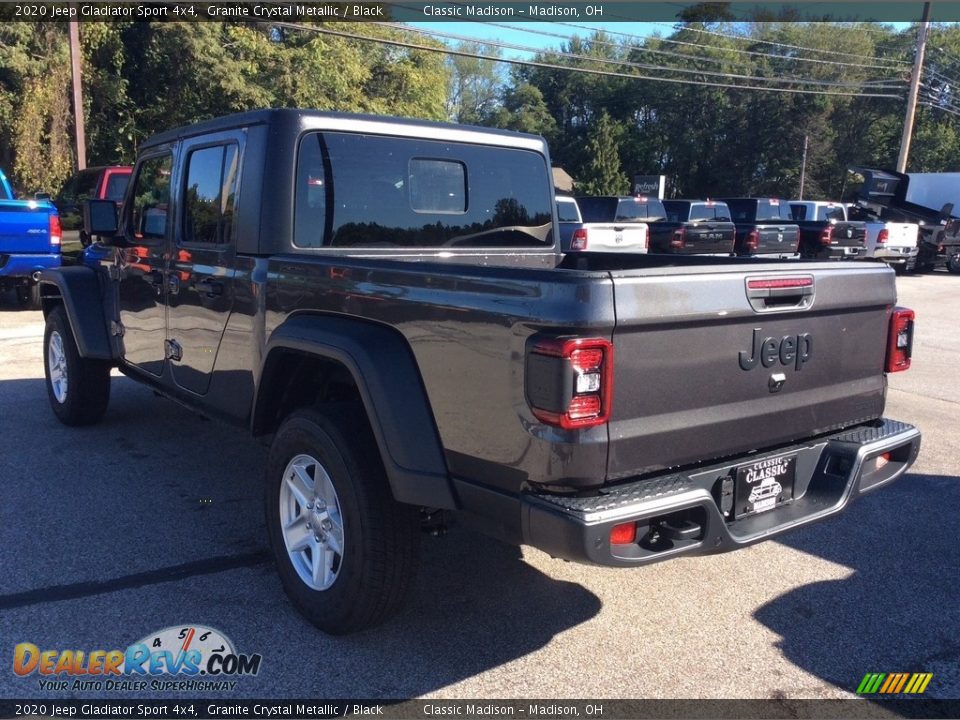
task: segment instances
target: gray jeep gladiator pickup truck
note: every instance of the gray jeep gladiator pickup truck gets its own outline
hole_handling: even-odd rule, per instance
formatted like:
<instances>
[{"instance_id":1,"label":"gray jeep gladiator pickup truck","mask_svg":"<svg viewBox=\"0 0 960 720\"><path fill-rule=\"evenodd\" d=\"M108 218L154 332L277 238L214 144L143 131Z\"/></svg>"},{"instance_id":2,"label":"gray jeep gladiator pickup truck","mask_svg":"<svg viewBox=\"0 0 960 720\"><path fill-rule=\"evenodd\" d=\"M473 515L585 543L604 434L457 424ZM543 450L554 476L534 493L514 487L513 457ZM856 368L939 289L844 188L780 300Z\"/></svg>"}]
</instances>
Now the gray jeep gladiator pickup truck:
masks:
<instances>
[{"instance_id":1,"label":"gray jeep gladiator pickup truck","mask_svg":"<svg viewBox=\"0 0 960 720\"><path fill-rule=\"evenodd\" d=\"M107 411L111 367L204 414L233 422L271 443L264 487L268 535L285 588L299 610L326 632L347 633L381 622L398 608L415 575L421 526L451 516L508 542L529 544L561 558L610 566L638 566L684 554L731 551L832 514L904 473L920 450L918 429L883 417L887 373L909 367L914 314L895 305L894 272L885 266L686 257L559 252L549 154L542 138L482 128L295 110L269 110L227 117L164 133L143 144L119 217L112 202L88 201L85 229L104 238L86 264L47 271L42 276L47 391L54 414L66 424L93 424Z\"/></svg>"}]
</instances>

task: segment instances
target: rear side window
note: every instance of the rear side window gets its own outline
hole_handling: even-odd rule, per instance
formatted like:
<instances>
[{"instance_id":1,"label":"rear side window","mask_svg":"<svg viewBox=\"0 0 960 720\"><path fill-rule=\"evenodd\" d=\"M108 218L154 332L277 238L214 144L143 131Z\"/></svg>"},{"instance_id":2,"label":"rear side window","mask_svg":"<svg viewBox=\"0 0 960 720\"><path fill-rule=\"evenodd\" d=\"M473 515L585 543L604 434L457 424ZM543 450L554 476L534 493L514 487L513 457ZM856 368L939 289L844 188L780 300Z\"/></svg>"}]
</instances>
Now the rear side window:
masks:
<instances>
[{"instance_id":1,"label":"rear side window","mask_svg":"<svg viewBox=\"0 0 960 720\"><path fill-rule=\"evenodd\" d=\"M484 147L427 140L342 133L310 133L301 140L298 161L293 241L297 247L524 247L552 245L553 200L546 161L539 153L516 149Z\"/></svg>"},{"instance_id":2,"label":"rear side window","mask_svg":"<svg viewBox=\"0 0 960 720\"><path fill-rule=\"evenodd\" d=\"M559 222L579 222L579 218L577 210L577 206L575 202L570 200L557 200L556 205Z\"/></svg>"},{"instance_id":3,"label":"rear side window","mask_svg":"<svg viewBox=\"0 0 960 720\"><path fill-rule=\"evenodd\" d=\"M187 173L184 194L184 216L183 243L228 244L232 238L232 226L237 175L237 145L230 144L203 148L189 152L187 163Z\"/></svg>"},{"instance_id":4,"label":"rear side window","mask_svg":"<svg viewBox=\"0 0 960 720\"><path fill-rule=\"evenodd\" d=\"M135 183L130 211L131 228L134 238L138 240L146 240L163 239L166 235L167 216L169 211L172 156L165 154L145 159L139 166Z\"/></svg>"},{"instance_id":5,"label":"rear side window","mask_svg":"<svg viewBox=\"0 0 960 720\"><path fill-rule=\"evenodd\" d=\"M111 173L108 177L105 192L105 199L111 200L115 202L119 202L123 199L130 177L129 173Z\"/></svg>"}]
</instances>

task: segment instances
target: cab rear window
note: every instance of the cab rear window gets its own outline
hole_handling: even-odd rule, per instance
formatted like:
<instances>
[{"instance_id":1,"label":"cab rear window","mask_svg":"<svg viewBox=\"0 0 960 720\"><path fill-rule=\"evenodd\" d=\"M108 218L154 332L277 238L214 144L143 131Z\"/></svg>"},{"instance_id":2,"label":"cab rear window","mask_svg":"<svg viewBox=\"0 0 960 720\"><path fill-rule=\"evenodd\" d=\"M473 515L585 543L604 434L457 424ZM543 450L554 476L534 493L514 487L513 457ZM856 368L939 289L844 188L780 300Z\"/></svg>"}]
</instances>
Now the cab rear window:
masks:
<instances>
[{"instance_id":1,"label":"cab rear window","mask_svg":"<svg viewBox=\"0 0 960 720\"><path fill-rule=\"evenodd\" d=\"M542 154L520 149L485 147L439 141L333 132L305 134L299 146L294 215L294 243L298 248L341 247L374 248L448 247L453 248L532 247L553 245L553 201L548 167Z\"/></svg>"},{"instance_id":2,"label":"cab rear window","mask_svg":"<svg viewBox=\"0 0 960 720\"><path fill-rule=\"evenodd\" d=\"M721 222L730 222L731 218L729 209L725 203L692 203L690 209L689 220L709 220Z\"/></svg>"},{"instance_id":3,"label":"cab rear window","mask_svg":"<svg viewBox=\"0 0 960 720\"><path fill-rule=\"evenodd\" d=\"M757 209L756 220L781 220L792 221L792 217L789 204L783 201L773 199L771 200L757 200Z\"/></svg>"}]
</instances>

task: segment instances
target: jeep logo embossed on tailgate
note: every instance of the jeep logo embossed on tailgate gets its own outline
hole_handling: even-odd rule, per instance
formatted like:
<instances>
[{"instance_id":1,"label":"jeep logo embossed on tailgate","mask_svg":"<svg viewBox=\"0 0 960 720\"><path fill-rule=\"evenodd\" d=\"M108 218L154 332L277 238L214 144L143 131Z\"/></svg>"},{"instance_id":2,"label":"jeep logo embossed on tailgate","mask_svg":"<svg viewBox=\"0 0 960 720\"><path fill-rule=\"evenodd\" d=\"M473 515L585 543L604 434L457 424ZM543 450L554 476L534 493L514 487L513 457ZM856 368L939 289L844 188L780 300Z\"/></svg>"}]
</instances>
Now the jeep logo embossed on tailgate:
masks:
<instances>
[{"instance_id":1,"label":"jeep logo embossed on tailgate","mask_svg":"<svg viewBox=\"0 0 960 720\"><path fill-rule=\"evenodd\" d=\"M750 351L740 351L739 356L739 364L742 369L748 371L760 364L767 369L778 363L784 366L794 365L795 370L800 371L805 363L812 357L812 349L813 345L812 336L808 333L804 333L793 336L784 336L780 338L768 337L761 339L762 328L755 328L753 332L752 347Z\"/></svg>"}]
</instances>

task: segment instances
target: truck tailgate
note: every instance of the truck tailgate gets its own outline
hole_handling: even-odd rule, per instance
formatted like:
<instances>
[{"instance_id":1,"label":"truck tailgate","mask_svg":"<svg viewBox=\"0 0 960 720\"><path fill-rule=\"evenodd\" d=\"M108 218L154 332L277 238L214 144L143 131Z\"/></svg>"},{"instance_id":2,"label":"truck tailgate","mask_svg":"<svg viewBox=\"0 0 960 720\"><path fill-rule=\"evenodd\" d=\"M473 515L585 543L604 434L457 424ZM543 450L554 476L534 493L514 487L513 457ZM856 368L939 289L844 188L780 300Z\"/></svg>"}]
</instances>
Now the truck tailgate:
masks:
<instances>
[{"instance_id":1,"label":"truck tailgate","mask_svg":"<svg viewBox=\"0 0 960 720\"><path fill-rule=\"evenodd\" d=\"M889 310L895 299L894 273L885 267L861 266L851 268L809 263L774 263L749 271L742 266L713 270L678 268L612 271L617 321L613 341L615 352L615 388L609 434L608 480L774 446L881 416L885 398L884 362ZM777 299L764 298L763 282L748 290L750 280L798 281L809 284Z\"/></svg>"},{"instance_id":2,"label":"truck tailgate","mask_svg":"<svg viewBox=\"0 0 960 720\"><path fill-rule=\"evenodd\" d=\"M789 255L797 252L799 227L793 224L785 223L783 224L758 224L757 227L759 236L758 245L754 252L758 254L764 254L781 253Z\"/></svg>"},{"instance_id":3,"label":"truck tailgate","mask_svg":"<svg viewBox=\"0 0 960 720\"><path fill-rule=\"evenodd\" d=\"M830 235L831 245L843 247L861 247L865 246L866 232L866 227L865 223L856 221L841 221L834 224Z\"/></svg>"},{"instance_id":4,"label":"truck tailgate","mask_svg":"<svg viewBox=\"0 0 960 720\"><path fill-rule=\"evenodd\" d=\"M886 247L906 247L911 248L917 246L918 234L919 228L917 224L909 223L886 223L883 227L887 230L888 234L887 236Z\"/></svg>"},{"instance_id":5,"label":"truck tailgate","mask_svg":"<svg viewBox=\"0 0 960 720\"><path fill-rule=\"evenodd\" d=\"M736 229L733 223L715 222L717 223L707 222L703 223L687 223L684 228L684 251L691 253L702 253L731 254L734 249Z\"/></svg>"},{"instance_id":6,"label":"truck tailgate","mask_svg":"<svg viewBox=\"0 0 960 720\"><path fill-rule=\"evenodd\" d=\"M648 248L648 226L644 223L619 223L613 224L587 223L582 226L587 232L588 244L586 248L590 251L645 253Z\"/></svg>"},{"instance_id":7,"label":"truck tailgate","mask_svg":"<svg viewBox=\"0 0 960 720\"><path fill-rule=\"evenodd\" d=\"M0 202L0 253L48 253L54 250L50 245L49 208L44 205L33 207L19 201L12 201L8 203Z\"/></svg>"}]
</instances>

